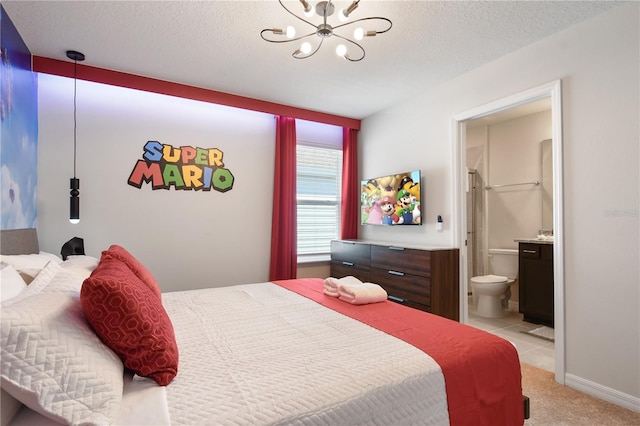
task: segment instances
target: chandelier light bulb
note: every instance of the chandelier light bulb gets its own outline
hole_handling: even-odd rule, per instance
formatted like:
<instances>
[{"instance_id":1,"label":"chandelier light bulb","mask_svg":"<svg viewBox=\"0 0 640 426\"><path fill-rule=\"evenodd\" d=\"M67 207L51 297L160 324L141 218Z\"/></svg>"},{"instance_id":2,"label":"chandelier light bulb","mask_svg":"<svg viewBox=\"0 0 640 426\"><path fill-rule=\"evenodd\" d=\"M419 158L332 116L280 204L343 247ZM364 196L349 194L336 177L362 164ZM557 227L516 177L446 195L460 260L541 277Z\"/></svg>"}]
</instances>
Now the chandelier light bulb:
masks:
<instances>
[{"instance_id":1,"label":"chandelier light bulb","mask_svg":"<svg viewBox=\"0 0 640 426\"><path fill-rule=\"evenodd\" d=\"M304 54L307 54L311 52L312 48L311 44L308 42L303 42L300 48L300 52Z\"/></svg>"},{"instance_id":2,"label":"chandelier light bulb","mask_svg":"<svg viewBox=\"0 0 640 426\"><path fill-rule=\"evenodd\" d=\"M364 32L363 28L359 27L355 29L354 34L354 38L359 41L363 39L364 37Z\"/></svg>"},{"instance_id":3,"label":"chandelier light bulb","mask_svg":"<svg viewBox=\"0 0 640 426\"><path fill-rule=\"evenodd\" d=\"M314 15L315 11L315 9L314 5L310 4L309 5L308 9L304 9L306 10L302 13L307 17L310 17Z\"/></svg>"},{"instance_id":4,"label":"chandelier light bulb","mask_svg":"<svg viewBox=\"0 0 640 426\"><path fill-rule=\"evenodd\" d=\"M72 224L78 224L80 221L80 219L69 219L69 222Z\"/></svg>"},{"instance_id":5,"label":"chandelier light bulb","mask_svg":"<svg viewBox=\"0 0 640 426\"><path fill-rule=\"evenodd\" d=\"M311 5L307 0L300 0L301 5L302 4L304 11L304 15L308 17L312 16L314 14L315 10L315 9L312 3Z\"/></svg>"},{"instance_id":6,"label":"chandelier light bulb","mask_svg":"<svg viewBox=\"0 0 640 426\"><path fill-rule=\"evenodd\" d=\"M294 27L292 26L287 26L286 29L286 37L289 38L294 38L296 33L296 31Z\"/></svg>"},{"instance_id":7,"label":"chandelier light bulb","mask_svg":"<svg viewBox=\"0 0 640 426\"><path fill-rule=\"evenodd\" d=\"M351 3L351 5L346 9L341 9L339 13L339 18L342 22L346 22L348 19L350 15L358 6L358 4L360 0L356 0Z\"/></svg>"},{"instance_id":8,"label":"chandelier light bulb","mask_svg":"<svg viewBox=\"0 0 640 426\"><path fill-rule=\"evenodd\" d=\"M347 50L346 46L343 44L341 44L337 46L336 50L336 54L341 57L345 57Z\"/></svg>"}]
</instances>

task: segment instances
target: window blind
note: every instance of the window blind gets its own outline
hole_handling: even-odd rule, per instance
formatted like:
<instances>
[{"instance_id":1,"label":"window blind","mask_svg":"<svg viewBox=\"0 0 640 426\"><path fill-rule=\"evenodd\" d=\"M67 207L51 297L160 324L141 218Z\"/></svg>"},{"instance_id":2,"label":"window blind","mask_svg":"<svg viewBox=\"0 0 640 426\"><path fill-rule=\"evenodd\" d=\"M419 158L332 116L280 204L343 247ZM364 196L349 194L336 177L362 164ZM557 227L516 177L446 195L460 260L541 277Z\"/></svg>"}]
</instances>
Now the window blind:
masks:
<instances>
[{"instance_id":1,"label":"window blind","mask_svg":"<svg viewBox=\"0 0 640 426\"><path fill-rule=\"evenodd\" d=\"M330 253L330 240L339 238L340 224L342 166L342 150L335 147L311 145L298 141L297 148L297 252L298 256L325 254Z\"/></svg>"}]
</instances>

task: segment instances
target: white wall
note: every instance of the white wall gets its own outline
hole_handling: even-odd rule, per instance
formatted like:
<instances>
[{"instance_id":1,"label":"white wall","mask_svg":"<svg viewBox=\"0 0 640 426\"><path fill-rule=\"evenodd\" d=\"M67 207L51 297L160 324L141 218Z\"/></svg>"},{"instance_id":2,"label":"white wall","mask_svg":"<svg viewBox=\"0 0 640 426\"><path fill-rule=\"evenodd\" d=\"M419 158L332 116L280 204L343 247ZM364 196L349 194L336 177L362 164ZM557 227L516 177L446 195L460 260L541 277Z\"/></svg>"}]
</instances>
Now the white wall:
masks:
<instances>
[{"instance_id":1,"label":"white wall","mask_svg":"<svg viewBox=\"0 0 640 426\"><path fill-rule=\"evenodd\" d=\"M395 170L421 168L426 177L423 187L426 202L425 225L419 232L397 232L406 230L367 228L361 233L365 238L422 244L454 244L452 228L452 154L451 119L456 114L558 79L563 81L564 193L565 258L566 376L573 387L579 385L591 392L605 393L631 407L640 407L640 270L638 266L640 254L639 199L640 194L639 105L640 60L639 25L640 3L630 2L488 64L364 120L360 137L361 175L373 175ZM435 233L435 219L439 213L445 218L445 232Z\"/></svg>"},{"instance_id":2,"label":"white wall","mask_svg":"<svg viewBox=\"0 0 640 426\"><path fill-rule=\"evenodd\" d=\"M39 74L38 231L42 249L58 254L63 243L74 236L84 238L86 253L96 257L111 244L120 244L142 261L154 275L163 291L171 291L268 281L272 208L275 123L273 115L83 81L77 81L77 176L80 180L80 224L69 224L69 180L73 175L73 80L44 74ZM150 140L178 147L217 148L223 152L224 165L234 176L234 187L229 192L181 190L152 190L151 184L145 184L139 189L126 183L137 161L142 158L145 143ZM296 125L298 137L306 141L342 145L342 127L297 120ZM328 276L327 262L323 265L299 265L300 276Z\"/></svg>"},{"instance_id":3,"label":"white wall","mask_svg":"<svg viewBox=\"0 0 640 426\"><path fill-rule=\"evenodd\" d=\"M42 249L58 253L63 243L73 236L84 237L86 253L97 257L111 244L120 244L129 250L147 266L157 279L163 291L170 291L268 280L269 263L268 249L270 242L275 122L272 115L258 113L93 83L78 81L77 112L77 176L80 180L80 224L72 225L68 222L69 199L69 180L73 172L73 80L41 74L39 78L39 206L38 229ZM225 193L209 191L152 190L151 185L145 183L139 190L126 182L149 139L165 144L220 149L224 154L224 165L235 176L233 189Z\"/></svg>"},{"instance_id":4,"label":"white wall","mask_svg":"<svg viewBox=\"0 0 640 426\"><path fill-rule=\"evenodd\" d=\"M551 111L549 110L491 125L488 130L488 151L489 155L487 185L495 185L542 181L542 158L541 141L551 138ZM535 238L542 226L542 185L519 185L492 189L487 191L488 213L488 243L490 248L502 248L517 249L518 245L514 240L520 238Z\"/></svg>"}]
</instances>

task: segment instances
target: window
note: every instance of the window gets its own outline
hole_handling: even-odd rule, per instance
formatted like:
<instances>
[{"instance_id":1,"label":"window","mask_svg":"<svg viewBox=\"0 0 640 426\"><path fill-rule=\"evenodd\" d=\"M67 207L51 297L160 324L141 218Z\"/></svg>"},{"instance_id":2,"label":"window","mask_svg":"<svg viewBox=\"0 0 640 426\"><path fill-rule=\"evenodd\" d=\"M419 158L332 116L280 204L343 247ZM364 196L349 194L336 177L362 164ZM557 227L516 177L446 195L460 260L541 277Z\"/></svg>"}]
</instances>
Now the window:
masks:
<instances>
[{"instance_id":1,"label":"window","mask_svg":"<svg viewBox=\"0 0 640 426\"><path fill-rule=\"evenodd\" d=\"M342 173L342 149L334 146L321 146L298 141L297 148L297 253L299 258L328 254L330 253L330 240L339 238L340 230L341 195Z\"/></svg>"}]
</instances>

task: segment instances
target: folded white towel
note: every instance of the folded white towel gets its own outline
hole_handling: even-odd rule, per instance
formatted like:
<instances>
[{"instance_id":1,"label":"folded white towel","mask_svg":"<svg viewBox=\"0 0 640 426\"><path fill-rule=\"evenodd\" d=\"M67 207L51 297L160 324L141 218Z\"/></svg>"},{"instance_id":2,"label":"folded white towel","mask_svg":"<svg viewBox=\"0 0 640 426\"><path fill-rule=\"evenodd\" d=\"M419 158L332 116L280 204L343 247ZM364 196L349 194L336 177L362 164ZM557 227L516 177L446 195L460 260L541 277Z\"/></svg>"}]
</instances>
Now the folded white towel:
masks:
<instances>
[{"instance_id":1,"label":"folded white towel","mask_svg":"<svg viewBox=\"0 0 640 426\"><path fill-rule=\"evenodd\" d=\"M333 277L329 277L325 279L323 283L324 287L324 294L334 297L338 297L339 295L338 290L339 280Z\"/></svg>"},{"instance_id":2,"label":"folded white towel","mask_svg":"<svg viewBox=\"0 0 640 426\"><path fill-rule=\"evenodd\" d=\"M357 278L353 276L347 276L343 277L338 280L340 284L351 285L359 285L363 284L363 282Z\"/></svg>"},{"instance_id":3,"label":"folded white towel","mask_svg":"<svg viewBox=\"0 0 640 426\"><path fill-rule=\"evenodd\" d=\"M329 277L324 280L324 294L334 297L339 297L339 287L341 284L354 285L363 285L362 281L353 276L347 276L339 279L333 277Z\"/></svg>"},{"instance_id":4,"label":"folded white towel","mask_svg":"<svg viewBox=\"0 0 640 426\"><path fill-rule=\"evenodd\" d=\"M349 284L341 282L338 288L339 295L339 299L349 303L357 305L364 304L381 302L387 300L387 293L380 285L368 282L357 284Z\"/></svg>"}]
</instances>

